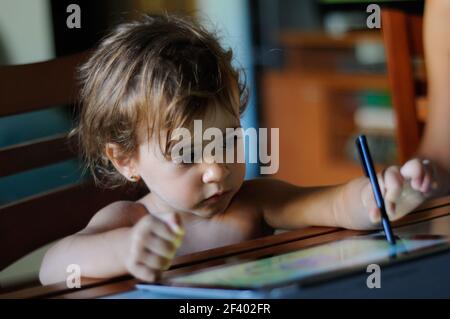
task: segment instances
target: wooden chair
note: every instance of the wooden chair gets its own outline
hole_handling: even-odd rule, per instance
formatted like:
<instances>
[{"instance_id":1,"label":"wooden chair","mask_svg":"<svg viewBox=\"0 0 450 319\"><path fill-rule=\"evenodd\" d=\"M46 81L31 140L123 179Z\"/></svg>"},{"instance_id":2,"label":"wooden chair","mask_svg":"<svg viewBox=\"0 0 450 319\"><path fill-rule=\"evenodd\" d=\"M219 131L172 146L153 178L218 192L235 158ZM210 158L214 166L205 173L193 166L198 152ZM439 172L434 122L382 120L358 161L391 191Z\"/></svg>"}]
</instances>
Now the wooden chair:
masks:
<instances>
[{"instance_id":1,"label":"wooden chair","mask_svg":"<svg viewBox=\"0 0 450 319\"><path fill-rule=\"evenodd\" d=\"M89 180L53 190L5 205L0 207L0 271L4 268L28 253L44 245L60 238L76 232L84 227L96 211L111 202L122 199L135 199L144 194L145 190L126 192L122 189L110 190L102 190L94 186L93 181ZM58 105L69 105L73 102L77 90L74 79L74 72L77 65L86 57L86 52L74 55L55 59L46 62L15 66L0 66L0 117L43 109ZM0 149L0 177L12 175L17 173L77 157L65 134L44 138Z\"/></svg>"},{"instance_id":2,"label":"wooden chair","mask_svg":"<svg viewBox=\"0 0 450 319\"><path fill-rule=\"evenodd\" d=\"M423 23L423 12L416 10L411 11L401 8L384 7L382 11L382 29L387 61L388 75L391 88L393 105L397 120L397 138L400 162L403 163L415 154L419 146L427 111L426 86L426 75L424 63L418 64L417 62L423 61L424 54L422 29Z\"/></svg>"}]
</instances>

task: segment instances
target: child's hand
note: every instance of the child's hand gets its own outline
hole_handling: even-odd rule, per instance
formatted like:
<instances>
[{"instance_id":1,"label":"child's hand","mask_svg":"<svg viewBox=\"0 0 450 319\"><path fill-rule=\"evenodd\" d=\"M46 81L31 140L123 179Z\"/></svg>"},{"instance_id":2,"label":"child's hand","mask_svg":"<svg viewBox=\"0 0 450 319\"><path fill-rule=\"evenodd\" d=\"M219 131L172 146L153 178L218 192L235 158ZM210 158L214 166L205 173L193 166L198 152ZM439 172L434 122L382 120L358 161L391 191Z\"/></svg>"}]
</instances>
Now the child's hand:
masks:
<instances>
[{"instance_id":1,"label":"child's hand","mask_svg":"<svg viewBox=\"0 0 450 319\"><path fill-rule=\"evenodd\" d=\"M125 263L127 269L132 275L141 280L152 282L159 278L161 271L168 269L175 254L177 249L181 244L185 232L178 215L169 215L163 220L149 214L144 217L133 227L130 238L131 244Z\"/></svg>"},{"instance_id":2,"label":"child's hand","mask_svg":"<svg viewBox=\"0 0 450 319\"><path fill-rule=\"evenodd\" d=\"M385 203L386 210L390 221L396 220L409 213L422 203L437 187L432 163L428 160L423 160L415 158L410 160L401 167L395 166L390 166L378 175L378 180ZM362 198L363 204L368 210L370 219L372 223L379 223L381 216L376 204L371 187L370 182L363 188Z\"/></svg>"}]
</instances>

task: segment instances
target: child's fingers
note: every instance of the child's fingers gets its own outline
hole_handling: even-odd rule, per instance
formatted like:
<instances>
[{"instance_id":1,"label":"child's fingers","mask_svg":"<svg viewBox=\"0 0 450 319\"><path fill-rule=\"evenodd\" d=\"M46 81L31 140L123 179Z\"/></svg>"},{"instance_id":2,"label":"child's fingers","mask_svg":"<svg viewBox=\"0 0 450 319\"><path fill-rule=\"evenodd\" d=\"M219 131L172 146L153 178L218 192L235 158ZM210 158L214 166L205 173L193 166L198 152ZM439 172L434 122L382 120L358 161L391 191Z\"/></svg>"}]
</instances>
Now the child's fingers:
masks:
<instances>
[{"instance_id":1,"label":"child's fingers","mask_svg":"<svg viewBox=\"0 0 450 319\"><path fill-rule=\"evenodd\" d=\"M431 178L430 174L426 173L424 177L421 185L419 190L423 193L428 193L430 191L431 187Z\"/></svg>"},{"instance_id":2,"label":"child's fingers","mask_svg":"<svg viewBox=\"0 0 450 319\"><path fill-rule=\"evenodd\" d=\"M370 221L374 224L376 224L380 223L381 219L381 214L379 208L375 206L368 208ZM401 216L396 216L396 207L395 203L390 202L386 202L385 205L386 211L390 220L393 221L399 218Z\"/></svg>"},{"instance_id":3,"label":"child's fingers","mask_svg":"<svg viewBox=\"0 0 450 319\"><path fill-rule=\"evenodd\" d=\"M133 230L131 239L133 243L132 247L135 247L136 249L140 249L140 247L144 245L145 241L149 239L152 222L152 216L148 215L140 219L138 223L133 227Z\"/></svg>"},{"instance_id":4,"label":"child's fingers","mask_svg":"<svg viewBox=\"0 0 450 319\"><path fill-rule=\"evenodd\" d=\"M399 218L399 216L397 210L397 206L395 202L387 201L385 201L385 204L386 212L388 216L389 220L393 221Z\"/></svg>"},{"instance_id":5,"label":"child's fingers","mask_svg":"<svg viewBox=\"0 0 450 319\"><path fill-rule=\"evenodd\" d=\"M168 225L169 225L171 229L175 234L180 235L184 234L184 229L182 224L182 220L180 215L176 213L167 213L159 216L158 217Z\"/></svg>"},{"instance_id":6,"label":"child's fingers","mask_svg":"<svg viewBox=\"0 0 450 319\"><path fill-rule=\"evenodd\" d=\"M404 180L400 172L400 169L396 166L392 166L387 168L384 175L385 198L386 201L395 202L401 194Z\"/></svg>"},{"instance_id":7,"label":"child's fingers","mask_svg":"<svg viewBox=\"0 0 450 319\"><path fill-rule=\"evenodd\" d=\"M374 224L375 224L379 223L381 219L381 215L379 210L378 207L374 206L370 207L368 211L369 211L369 215L370 221Z\"/></svg>"},{"instance_id":8,"label":"child's fingers","mask_svg":"<svg viewBox=\"0 0 450 319\"><path fill-rule=\"evenodd\" d=\"M435 175L433 170L432 163L428 160L413 159L409 161L402 167L401 172L404 177L411 180L411 187L415 190L419 191L423 193L428 193L431 189L432 184L435 179Z\"/></svg>"},{"instance_id":9,"label":"child's fingers","mask_svg":"<svg viewBox=\"0 0 450 319\"><path fill-rule=\"evenodd\" d=\"M374 196L371 188L371 184L367 183L362 189L361 198L363 205L367 210L369 217L370 222L374 224L378 223L380 220L380 215L379 210L376 204Z\"/></svg>"},{"instance_id":10,"label":"child's fingers","mask_svg":"<svg viewBox=\"0 0 450 319\"><path fill-rule=\"evenodd\" d=\"M431 191L432 189L432 184L435 180L436 178L433 163L426 159L421 161L425 171L425 175L424 177L421 185L420 190L422 193L427 193Z\"/></svg>"},{"instance_id":11,"label":"child's fingers","mask_svg":"<svg viewBox=\"0 0 450 319\"><path fill-rule=\"evenodd\" d=\"M168 241L159 237L155 235L151 235L150 239L146 242L145 246L149 251L153 252L158 255L169 259L172 259L175 255L177 249L181 243L181 241Z\"/></svg>"},{"instance_id":12,"label":"child's fingers","mask_svg":"<svg viewBox=\"0 0 450 319\"><path fill-rule=\"evenodd\" d=\"M135 277L141 280L148 282L153 282L157 280L158 280L160 275L158 271L151 269L144 264L140 263L133 266L133 267L130 271Z\"/></svg>"},{"instance_id":13,"label":"child's fingers","mask_svg":"<svg viewBox=\"0 0 450 319\"><path fill-rule=\"evenodd\" d=\"M155 227L152 227L152 232L159 236L160 237L168 241L173 242L178 241L184 234L184 229L181 229L176 232L174 230L171 226L163 221L156 219L159 221L155 222Z\"/></svg>"},{"instance_id":14,"label":"child's fingers","mask_svg":"<svg viewBox=\"0 0 450 319\"><path fill-rule=\"evenodd\" d=\"M138 223L136 231L136 236L141 238L146 241L148 240L148 236L153 233L169 241L175 241L179 236L175 233L174 233L170 226L169 226L163 221L151 215L149 215L142 218L142 220Z\"/></svg>"},{"instance_id":15,"label":"child's fingers","mask_svg":"<svg viewBox=\"0 0 450 319\"><path fill-rule=\"evenodd\" d=\"M415 158L410 160L404 164L400 170L400 171L402 175L405 179L410 179L412 188L416 190L420 190L425 176L426 172L424 167L419 159Z\"/></svg>"},{"instance_id":16,"label":"child's fingers","mask_svg":"<svg viewBox=\"0 0 450 319\"><path fill-rule=\"evenodd\" d=\"M171 225L172 223L175 227L175 232L181 233L179 232L184 232L184 230L182 220L180 214L176 213L174 213L173 215L172 213L171 222L172 220Z\"/></svg>"},{"instance_id":17,"label":"child's fingers","mask_svg":"<svg viewBox=\"0 0 450 319\"><path fill-rule=\"evenodd\" d=\"M404 180L400 172L400 169L396 166L391 166L385 170L384 177L384 189L385 187L384 201L387 214L390 219L394 219L396 212L396 203L401 194Z\"/></svg>"},{"instance_id":18,"label":"child's fingers","mask_svg":"<svg viewBox=\"0 0 450 319\"><path fill-rule=\"evenodd\" d=\"M149 268L150 268L156 271L161 270L165 270L169 268L171 263L171 258L167 258L148 251L143 251L138 261L138 264L143 264Z\"/></svg>"}]
</instances>

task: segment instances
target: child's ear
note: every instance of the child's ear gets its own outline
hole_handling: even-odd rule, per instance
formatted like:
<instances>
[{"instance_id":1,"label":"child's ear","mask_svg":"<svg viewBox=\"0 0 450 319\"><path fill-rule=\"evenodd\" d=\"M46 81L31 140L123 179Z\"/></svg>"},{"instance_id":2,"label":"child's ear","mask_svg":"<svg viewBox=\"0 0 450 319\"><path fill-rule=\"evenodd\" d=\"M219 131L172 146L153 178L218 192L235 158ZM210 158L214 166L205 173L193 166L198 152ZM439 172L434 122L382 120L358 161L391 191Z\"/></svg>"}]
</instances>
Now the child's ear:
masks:
<instances>
[{"instance_id":1,"label":"child's ear","mask_svg":"<svg viewBox=\"0 0 450 319\"><path fill-rule=\"evenodd\" d=\"M105 147L105 153L108 158L117 170L120 173L126 178L130 180L132 175L137 175L135 164L133 160L129 156L125 156L121 150L120 146L115 143L107 143Z\"/></svg>"}]
</instances>

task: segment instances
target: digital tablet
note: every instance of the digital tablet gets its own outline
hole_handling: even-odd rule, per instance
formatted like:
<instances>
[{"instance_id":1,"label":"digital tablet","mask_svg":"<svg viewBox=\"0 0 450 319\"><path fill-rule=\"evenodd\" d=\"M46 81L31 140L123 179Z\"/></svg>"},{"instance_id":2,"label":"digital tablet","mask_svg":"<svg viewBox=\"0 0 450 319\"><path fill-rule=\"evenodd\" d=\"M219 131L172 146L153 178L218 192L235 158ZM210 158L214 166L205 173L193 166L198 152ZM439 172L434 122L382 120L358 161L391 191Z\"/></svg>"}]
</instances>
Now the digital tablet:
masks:
<instances>
[{"instance_id":1,"label":"digital tablet","mask_svg":"<svg viewBox=\"0 0 450 319\"><path fill-rule=\"evenodd\" d=\"M389 245L381 232L373 235L353 237L318 245L312 246L299 250L254 260L240 261L207 268L187 274L173 276L164 279L161 284L166 286L226 289L251 291L260 290L267 290L292 284L303 286L313 285L324 281L367 270L367 266L371 264L377 264L381 267L388 266L450 249L450 242L448 237L433 235L423 235L405 236L398 238L395 246Z\"/></svg>"}]
</instances>

